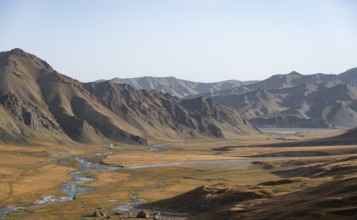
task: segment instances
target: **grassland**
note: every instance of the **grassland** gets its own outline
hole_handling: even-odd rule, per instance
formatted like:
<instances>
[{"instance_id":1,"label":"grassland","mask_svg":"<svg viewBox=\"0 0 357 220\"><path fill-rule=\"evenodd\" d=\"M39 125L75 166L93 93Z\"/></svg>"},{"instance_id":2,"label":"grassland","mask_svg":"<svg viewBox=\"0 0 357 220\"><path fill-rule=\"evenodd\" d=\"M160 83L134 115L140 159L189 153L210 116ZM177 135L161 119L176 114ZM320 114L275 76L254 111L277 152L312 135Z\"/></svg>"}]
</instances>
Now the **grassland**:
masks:
<instances>
[{"instance_id":1,"label":"grassland","mask_svg":"<svg viewBox=\"0 0 357 220\"><path fill-rule=\"evenodd\" d=\"M103 146L80 146L43 145L22 146L0 145L0 190L0 201L1 207L9 205L27 205L46 195L61 195L59 188L61 184L70 180L68 174L79 168L71 164L62 162L73 155L83 155L93 162L129 167L112 172L90 173L86 176L95 177L96 181L87 185L95 188L94 192L76 196L75 200L27 208L21 211L10 213L5 219L79 219L92 214L94 210L100 207L107 213L113 213L112 208L139 198L151 203L148 207L174 208L168 199L202 186L223 186L241 190L245 187L263 190L269 198L286 195L333 180L334 176L330 175L311 176L307 175L313 166L320 166L327 171L334 170L336 166L354 166L354 161L350 162L342 160L351 157L357 146L308 146L270 147L264 145L271 144L307 140L324 137L330 137L342 131L312 131L307 133L291 132L279 132L285 139L276 139L268 133L249 137L242 137L232 140L197 140L182 142L170 143L163 147L161 151L155 152L146 151L148 147L123 145L116 146L111 150ZM166 166L136 169L130 169L131 166L178 163L183 162L175 166ZM208 217L199 212L190 212L191 217L204 219ZM98 152L111 152L112 154L100 157L92 156ZM234 205L225 208L235 211L243 207ZM259 200L244 205L251 207ZM242 156L252 156L248 159L240 160ZM234 146L228 150L221 150L227 146ZM311 152L308 157L305 152ZM288 182L278 182L283 180L288 180ZM339 164L332 163L340 160Z\"/></svg>"}]
</instances>

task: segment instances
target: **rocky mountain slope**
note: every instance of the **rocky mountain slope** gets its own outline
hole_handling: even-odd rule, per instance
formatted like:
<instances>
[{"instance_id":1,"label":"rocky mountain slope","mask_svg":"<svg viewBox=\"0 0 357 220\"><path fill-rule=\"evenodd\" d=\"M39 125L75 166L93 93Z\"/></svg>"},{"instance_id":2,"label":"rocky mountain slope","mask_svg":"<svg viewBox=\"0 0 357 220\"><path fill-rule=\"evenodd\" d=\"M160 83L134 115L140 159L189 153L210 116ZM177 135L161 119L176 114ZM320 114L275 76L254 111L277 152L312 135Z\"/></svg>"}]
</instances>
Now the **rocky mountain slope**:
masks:
<instances>
[{"instance_id":1,"label":"rocky mountain slope","mask_svg":"<svg viewBox=\"0 0 357 220\"><path fill-rule=\"evenodd\" d=\"M120 117L125 119L132 125L156 137L177 137L177 133L181 136L188 137L202 134L219 138L229 135L250 133L255 131L250 124L233 109L218 105L213 103L209 100L199 98L188 100L180 100L179 98L153 91L137 90L126 84L118 84L110 81L99 83L89 83L84 86L100 103Z\"/></svg>"},{"instance_id":2,"label":"rocky mountain slope","mask_svg":"<svg viewBox=\"0 0 357 220\"><path fill-rule=\"evenodd\" d=\"M120 85L112 82L92 83L85 84L61 74L54 70L49 64L35 56L18 49L0 53L0 140L7 142L26 142L30 140L41 140L61 143L69 141L74 141L88 143L106 143L116 141L134 142L144 144L150 139L158 139L201 136L220 137L239 134L253 133L257 131L234 110L227 107L223 107L201 98L187 101L183 101L174 97L156 92L138 91L127 85Z\"/></svg>"},{"instance_id":3,"label":"rocky mountain slope","mask_svg":"<svg viewBox=\"0 0 357 220\"><path fill-rule=\"evenodd\" d=\"M123 83L127 83L135 87L140 89L161 91L170 93L188 100L194 98L201 97L211 98L216 103L228 106L233 107L250 120L250 122L257 126L282 127L344 127L348 128L356 126L357 119L356 104L357 72L357 68L352 68L340 74L320 74L304 75L294 71L287 74L280 74L274 75L263 81L249 82L244 83L237 81L226 81L218 83L205 84L181 80L171 77L161 78L151 77L147 77L128 79L113 79L112 82Z\"/></svg>"},{"instance_id":4,"label":"rocky mountain slope","mask_svg":"<svg viewBox=\"0 0 357 220\"><path fill-rule=\"evenodd\" d=\"M191 95L195 95L205 93L213 93L218 91L225 90L252 83L255 81L250 81L244 82L236 80L229 80L220 82L210 83L195 82L174 78L176 77L140 77L136 78L129 78L123 79L119 78L115 78L110 81L122 84L128 84L132 86L137 89L143 89L148 91L155 90L164 93L168 93L172 95L180 98Z\"/></svg>"},{"instance_id":5,"label":"rocky mountain slope","mask_svg":"<svg viewBox=\"0 0 357 220\"><path fill-rule=\"evenodd\" d=\"M345 84L357 86L357 68L352 68L340 74L323 74L321 73L308 75L304 75L294 71L287 74L280 74L274 75L262 81L258 81L247 85L242 85L234 88L213 92L203 93L195 95L186 96L185 98L193 98L198 96L209 97L222 96L233 95L237 95L252 91L259 89L263 89L268 90L288 88L298 86L305 83L310 84L319 84L324 83L334 85L341 84Z\"/></svg>"},{"instance_id":6,"label":"rocky mountain slope","mask_svg":"<svg viewBox=\"0 0 357 220\"><path fill-rule=\"evenodd\" d=\"M259 89L239 95L218 96L211 98L214 102L234 107L244 116L248 118L254 125L263 126L288 127L355 127L357 124L357 87L349 84L337 84L331 83L311 84L303 83L293 87L267 90L265 89Z\"/></svg>"}]
</instances>

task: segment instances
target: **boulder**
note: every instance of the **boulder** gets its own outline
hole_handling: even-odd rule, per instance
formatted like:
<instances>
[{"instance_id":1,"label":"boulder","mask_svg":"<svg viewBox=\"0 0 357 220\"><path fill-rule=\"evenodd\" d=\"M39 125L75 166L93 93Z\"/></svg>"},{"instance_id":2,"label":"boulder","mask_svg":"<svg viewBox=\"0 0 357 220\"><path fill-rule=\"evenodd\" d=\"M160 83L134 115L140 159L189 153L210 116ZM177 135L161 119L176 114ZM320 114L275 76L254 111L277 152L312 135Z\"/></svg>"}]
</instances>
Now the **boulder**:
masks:
<instances>
[{"instance_id":1,"label":"boulder","mask_svg":"<svg viewBox=\"0 0 357 220\"><path fill-rule=\"evenodd\" d=\"M146 211L142 210L137 214L136 218L146 218L146 219L150 218L150 214Z\"/></svg>"},{"instance_id":2,"label":"boulder","mask_svg":"<svg viewBox=\"0 0 357 220\"><path fill-rule=\"evenodd\" d=\"M154 220L159 220L160 218L160 212L157 212L153 211L155 212L151 214L154 216Z\"/></svg>"},{"instance_id":3,"label":"boulder","mask_svg":"<svg viewBox=\"0 0 357 220\"><path fill-rule=\"evenodd\" d=\"M102 210L103 209L100 208L96 209L92 216L95 217L102 217L106 216L106 214L102 212Z\"/></svg>"},{"instance_id":4,"label":"boulder","mask_svg":"<svg viewBox=\"0 0 357 220\"><path fill-rule=\"evenodd\" d=\"M160 220L160 218L158 214L154 214L153 217L154 215L153 219L156 220Z\"/></svg>"}]
</instances>

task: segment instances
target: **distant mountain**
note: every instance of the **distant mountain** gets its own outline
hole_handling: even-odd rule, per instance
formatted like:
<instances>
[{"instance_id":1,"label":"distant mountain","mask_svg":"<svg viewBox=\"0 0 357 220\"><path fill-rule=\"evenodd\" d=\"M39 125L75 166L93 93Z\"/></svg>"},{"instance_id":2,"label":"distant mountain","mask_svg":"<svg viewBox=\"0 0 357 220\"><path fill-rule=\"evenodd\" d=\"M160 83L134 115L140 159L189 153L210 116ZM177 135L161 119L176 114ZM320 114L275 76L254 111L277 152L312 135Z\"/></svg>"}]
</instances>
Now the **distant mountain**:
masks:
<instances>
[{"instance_id":1,"label":"distant mountain","mask_svg":"<svg viewBox=\"0 0 357 220\"><path fill-rule=\"evenodd\" d=\"M357 68L352 68L348 70L343 73L342 73L339 75L338 76L341 81L346 84L350 84L357 85Z\"/></svg>"},{"instance_id":2,"label":"distant mountain","mask_svg":"<svg viewBox=\"0 0 357 220\"><path fill-rule=\"evenodd\" d=\"M337 75L331 74L323 74L321 73L309 75L304 75L294 71L287 74L282 74L274 75L265 80L245 85L242 85L234 88L223 90L187 96L184 98L193 98L198 96L209 97L220 96L224 96L236 94L241 94L259 89L263 89L267 90L288 88L297 86L305 83L314 84L328 83L333 85L342 84L357 85L357 68L353 68L343 73Z\"/></svg>"},{"instance_id":3,"label":"distant mountain","mask_svg":"<svg viewBox=\"0 0 357 220\"><path fill-rule=\"evenodd\" d=\"M267 90L265 89L257 89L253 91L238 95L218 96L211 98L214 102L233 107L238 110L241 114L249 119L251 123L257 126L290 127L356 127L357 123L357 87L353 85L343 84L335 84L330 82L317 84L303 83L293 87Z\"/></svg>"},{"instance_id":4,"label":"distant mountain","mask_svg":"<svg viewBox=\"0 0 357 220\"><path fill-rule=\"evenodd\" d=\"M90 143L129 142L146 144L148 140L174 138L183 138L199 136L219 137L226 137L231 135L255 133L255 129L233 109L215 104L203 98L182 101L178 98L153 91L151 92L139 91L128 85L120 85L112 82L90 83L85 84L61 74L54 70L49 64L35 56L18 49L0 53L0 141L7 142L49 141L58 143L77 142Z\"/></svg>"},{"instance_id":5,"label":"distant mountain","mask_svg":"<svg viewBox=\"0 0 357 220\"><path fill-rule=\"evenodd\" d=\"M203 93L213 93L218 91L225 90L248 84L254 83L256 81L250 81L244 82L236 80L229 80L220 82L210 83L195 82L174 78L176 77L141 77L137 78L129 78L123 79L119 78L115 78L110 81L122 84L128 84L132 86L137 89L143 89L148 91L155 90L159 92L166 93L176 96L180 98L191 95L195 95Z\"/></svg>"}]
</instances>

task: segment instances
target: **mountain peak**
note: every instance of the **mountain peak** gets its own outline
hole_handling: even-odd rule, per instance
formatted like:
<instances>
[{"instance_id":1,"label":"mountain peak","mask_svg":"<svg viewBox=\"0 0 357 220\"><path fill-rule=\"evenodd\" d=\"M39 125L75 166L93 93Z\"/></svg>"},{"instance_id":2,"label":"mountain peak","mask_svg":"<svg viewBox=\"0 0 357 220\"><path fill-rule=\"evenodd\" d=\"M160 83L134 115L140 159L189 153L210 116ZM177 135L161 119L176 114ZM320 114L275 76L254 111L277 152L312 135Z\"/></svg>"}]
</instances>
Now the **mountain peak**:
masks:
<instances>
[{"instance_id":1,"label":"mountain peak","mask_svg":"<svg viewBox=\"0 0 357 220\"><path fill-rule=\"evenodd\" d=\"M51 72L55 70L47 63L47 62L36 56L30 53L28 53L23 50L19 48L15 48L9 51L1 52L1 54L6 54L10 59L10 56L13 56L17 62L22 62L17 59L18 58L23 58L31 60L37 67L46 71Z\"/></svg>"},{"instance_id":2,"label":"mountain peak","mask_svg":"<svg viewBox=\"0 0 357 220\"><path fill-rule=\"evenodd\" d=\"M287 75L300 75L298 76L303 75L301 74L296 71L292 71Z\"/></svg>"},{"instance_id":3,"label":"mountain peak","mask_svg":"<svg viewBox=\"0 0 357 220\"><path fill-rule=\"evenodd\" d=\"M19 48L16 48L12 49L10 52L9 50L10 54L18 56L26 56L27 54L25 51Z\"/></svg>"},{"instance_id":4,"label":"mountain peak","mask_svg":"<svg viewBox=\"0 0 357 220\"><path fill-rule=\"evenodd\" d=\"M357 85L357 67L353 68L352 68L338 75L338 76L342 82L348 84L352 84Z\"/></svg>"}]
</instances>

